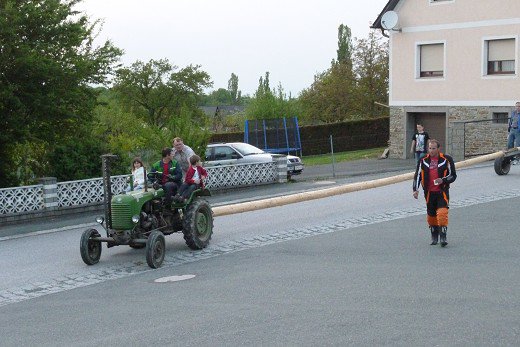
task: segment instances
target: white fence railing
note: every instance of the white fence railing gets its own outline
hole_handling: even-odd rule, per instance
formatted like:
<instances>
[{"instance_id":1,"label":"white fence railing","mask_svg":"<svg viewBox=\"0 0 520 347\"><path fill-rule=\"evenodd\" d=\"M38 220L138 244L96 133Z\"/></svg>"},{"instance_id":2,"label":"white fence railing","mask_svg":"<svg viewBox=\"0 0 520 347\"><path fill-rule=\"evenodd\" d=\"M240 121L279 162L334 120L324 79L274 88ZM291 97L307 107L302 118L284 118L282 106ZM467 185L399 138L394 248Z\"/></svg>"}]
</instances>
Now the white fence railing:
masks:
<instances>
[{"instance_id":1,"label":"white fence railing","mask_svg":"<svg viewBox=\"0 0 520 347\"><path fill-rule=\"evenodd\" d=\"M35 185L31 186L28 186L13 188L0 189L0 214L5 214L16 213L40 210L44 208L43 185Z\"/></svg>"},{"instance_id":2,"label":"white fence railing","mask_svg":"<svg viewBox=\"0 0 520 347\"><path fill-rule=\"evenodd\" d=\"M101 204L104 197L102 178L98 178L64 182L56 182L56 178L43 178L42 184L38 185L0 189L0 218L10 216L10 220L27 219L27 218L16 218L16 216L42 212L44 214L78 207ZM245 186L251 186L263 184L286 182L287 164L285 155L273 159L274 162L207 167L208 176L206 187L213 190ZM129 175L111 176L112 194L119 194L125 191Z\"/></svg>"},{"instance_id":3,"label":"white fence railing","mask_svg":"<svg viewBox=\"0 0 520 347\"><path fill-rule=\"evenodd\" d=\"M209 167L205 169L208 171L208 178L206 182L206 188L212 189L254 185L277 182L278 178L277 168L275 162L270 162L268 163L246 164L235 165L219 166Z\"/></svg>"},{"instance_id":4,"label":"white fence railing","mask_svg":"<svg viewBox=\"0 0 520 347\"><path fill-rule=\"evenodd\" d=\"M104 197L103 184L103 178L96 178L94 179L90 179L57 183L57 187L58 207L67 207L102 202ZM112 194L118 194L123 193L128 184L127 180L129 175L111 176Z\"/></svg>"}]
</instances>

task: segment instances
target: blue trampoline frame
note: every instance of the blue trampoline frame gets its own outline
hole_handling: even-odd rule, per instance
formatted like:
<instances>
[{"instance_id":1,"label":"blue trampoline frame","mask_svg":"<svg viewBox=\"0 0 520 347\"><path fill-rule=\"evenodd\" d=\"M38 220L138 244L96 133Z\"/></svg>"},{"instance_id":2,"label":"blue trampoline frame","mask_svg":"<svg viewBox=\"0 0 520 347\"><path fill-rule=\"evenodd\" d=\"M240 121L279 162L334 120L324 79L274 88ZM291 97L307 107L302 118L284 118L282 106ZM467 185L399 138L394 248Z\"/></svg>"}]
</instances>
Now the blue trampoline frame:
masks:
<instances>
[{"instance_id":1,"label":"blue trampoline frame","mask_svg":"<svg viewBox=\"0 0 520 347\"><path fill-rule=\"evenodd\" d=\"M266 124L266 120L261 120L262 124L262 133L263 143L260 142L258 138L259 129L258 128L259 120L252 120L254 121L247 120L245 121L244 136L244 142L260 148L266 152L276 154L288 154L291 152L301 152L301 141L298 120L296 116L291 117L294 124L294 129L288 129L286 117L280 118L283 123L283 141L280 141L278 134L278 127L277 130L277 136L276 143L280 145L274 148L268 147L268 137ZM257 134L256 139L250 138L250 122L254 124L255 127L254 132ZM289 130L293 130L294 139L293 143L289 143ZM286 146L280 146L284 144Z\"/></svg>"}]
</instances>

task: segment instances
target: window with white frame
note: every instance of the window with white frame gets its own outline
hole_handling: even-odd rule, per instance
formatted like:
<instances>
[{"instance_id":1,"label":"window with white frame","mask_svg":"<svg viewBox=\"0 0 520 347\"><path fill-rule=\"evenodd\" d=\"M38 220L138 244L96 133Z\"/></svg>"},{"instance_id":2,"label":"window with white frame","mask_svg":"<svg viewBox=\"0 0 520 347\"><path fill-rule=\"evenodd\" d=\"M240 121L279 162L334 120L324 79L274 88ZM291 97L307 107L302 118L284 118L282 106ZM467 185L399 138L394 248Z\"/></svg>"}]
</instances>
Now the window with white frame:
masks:
<instances>
[{"instance_id":1,"label":"window with white frame","mask_svg":"<svg viewBox=\"0 0 520 347\"><path fill-rule=\"evenodd\" d=\"M437 43L435 44L423 44L419 46L419 60L420 64L419 69L420 72L419 77L425 78L426 77L444 77L444 43Z\"/></svg>"},{"instance_id":2,"label":"window with white frame","mask_svg":"<svg viewBox=\"0 0 520 347\"><path fill-rule=\"evenodd\" d=\"M487 74L490 75L515 74L515 41L514 37L509 39L497 39L484 41L487 49Z\"/></svg>"}]
</instances>

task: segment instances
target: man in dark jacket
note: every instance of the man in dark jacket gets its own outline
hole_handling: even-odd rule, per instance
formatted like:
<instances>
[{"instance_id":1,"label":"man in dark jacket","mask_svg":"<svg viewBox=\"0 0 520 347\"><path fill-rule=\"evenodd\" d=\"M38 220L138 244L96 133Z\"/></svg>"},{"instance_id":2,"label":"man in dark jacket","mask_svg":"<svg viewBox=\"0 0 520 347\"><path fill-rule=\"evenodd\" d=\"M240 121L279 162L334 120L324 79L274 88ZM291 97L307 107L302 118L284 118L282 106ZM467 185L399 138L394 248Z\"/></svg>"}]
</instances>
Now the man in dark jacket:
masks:
<instances>
[{"instance_id":1,"label":"man in dark jacket","mask_svg":"<svg viewBox=\"0 0 520 347\"><path fill-rule=\"evenodd\" d=\"M413 197L417 200L421 184L423 188L427 207L427 221L431 231L431 245L436 245L440 238L441 246L444 247L448 244L447 239L448 216L449 200L449 186L457 179L454 161L451 156L440 152L440 143L436 140L430 139L427 156L423 158L418 162L414 177L413 186Z\"/></svg>"},{"instance_id":2,"label":"man in dark jacket","mask_svg":"<svg viewBox=\"0 0 520 347\"><path fill-rule=\"evenodd\" d=\"M173 199L173 195L175 195L179 186L180 186L182 179L182 172L179 165L173 158L172 148L164 148L162 151L162 160L155 163L152 166L151 172L162 172L160 183L165 192L165 198L164 202L166 205L170 205Z\"/></svg>"}]
</instances>

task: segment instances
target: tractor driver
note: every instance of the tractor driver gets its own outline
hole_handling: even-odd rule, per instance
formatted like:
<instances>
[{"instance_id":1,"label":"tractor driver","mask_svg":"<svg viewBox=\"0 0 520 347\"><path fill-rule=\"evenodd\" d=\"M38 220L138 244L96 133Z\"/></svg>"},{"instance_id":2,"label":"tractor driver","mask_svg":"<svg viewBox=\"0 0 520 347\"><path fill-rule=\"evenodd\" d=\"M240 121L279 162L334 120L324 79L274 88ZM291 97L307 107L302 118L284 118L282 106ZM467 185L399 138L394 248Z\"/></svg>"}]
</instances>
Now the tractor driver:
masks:
<instances>
[{"instance_id":1,"label":"tractor driver","mask_svg":"<svg viewBox=\"0 0 520 347\"><path fill-rule=\"evenodd\" d=\"M175 195L179 186L180 186L182 178L182 172L179 164L173 157L172 148L164 148L162 151L162 160L155 163L152 166L151 172L162 172L160 182L165 192L165 198L164 202L166 206L170 205L173 199L173 195Z\"/></svg>"}]
</instances>

